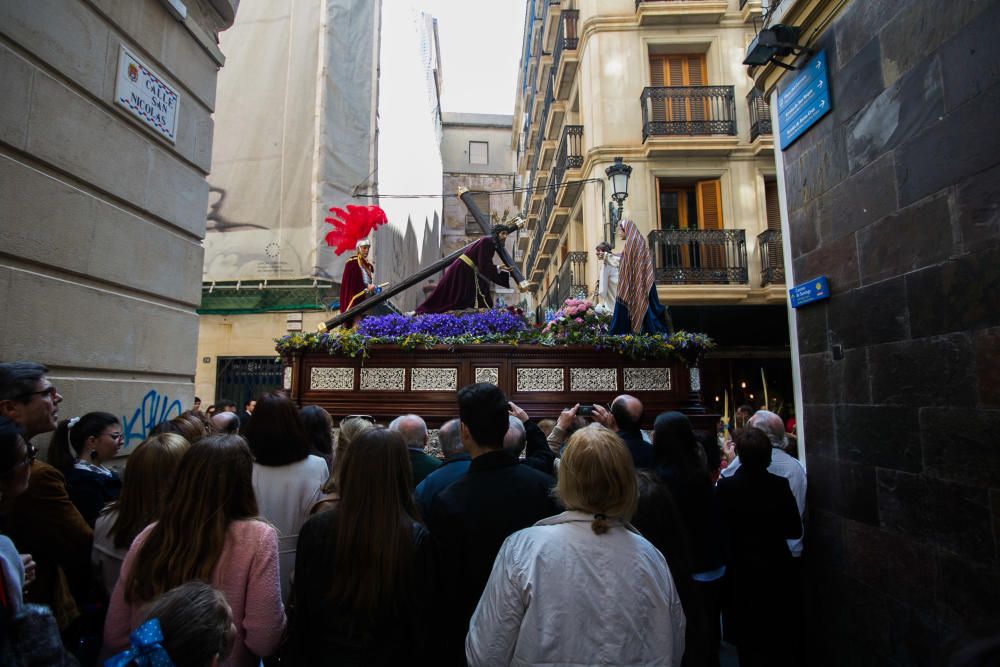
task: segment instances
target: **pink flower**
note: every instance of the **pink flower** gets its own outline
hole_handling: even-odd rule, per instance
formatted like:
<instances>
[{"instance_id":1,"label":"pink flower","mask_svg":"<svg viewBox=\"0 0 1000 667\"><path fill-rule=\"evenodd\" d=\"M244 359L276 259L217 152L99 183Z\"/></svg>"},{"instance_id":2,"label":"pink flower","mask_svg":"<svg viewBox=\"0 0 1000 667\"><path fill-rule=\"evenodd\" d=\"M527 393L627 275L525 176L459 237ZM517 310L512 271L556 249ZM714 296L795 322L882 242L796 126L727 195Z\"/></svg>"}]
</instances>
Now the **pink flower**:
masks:
<instances>
[{"instance_id":1,"label":"pink flower","mask_svg":"<svg viewBox=\"0 0 1000 667\"><path fill-rule=\"evenodd\" d=\"M578 324L583 324L583 319L578 317L573 320Z\"/></svg>"}]
</instances>

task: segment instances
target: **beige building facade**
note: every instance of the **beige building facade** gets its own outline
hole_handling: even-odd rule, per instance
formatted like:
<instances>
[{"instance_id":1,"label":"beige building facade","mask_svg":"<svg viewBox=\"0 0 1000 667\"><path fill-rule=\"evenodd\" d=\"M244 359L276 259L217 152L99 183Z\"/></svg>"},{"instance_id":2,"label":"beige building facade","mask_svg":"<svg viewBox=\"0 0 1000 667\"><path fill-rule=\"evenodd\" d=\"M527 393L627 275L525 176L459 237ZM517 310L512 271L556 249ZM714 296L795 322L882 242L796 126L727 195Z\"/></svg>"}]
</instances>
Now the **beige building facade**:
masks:
<instances>
[{"instance_id":1,"label":"beige building facade","mask_svg":"<svg viewBox=\"0 0 1000 667\"><path fill-rule=\"evenodd\" d=\"M208 174L211 166L217 74L226 61L216 36L234 22L238 0L131 1L91 0L5 0L0 5L0 311L0 360L32 359L50 366L52 380L64 397L62 418L100 409L122 416L127 448L136 446L156 423L192 406L197 334Z\"/></svg>"},{"instance_id":2,"label":"beige building facade","mask_svg":"<svg viewBox=\"0 0 1000 667\"><path fill-rule=\"evenodd\" d=\"M442 116L443 131L441 148L443 172L443 218L441 254L445 256L475 241L482 236L482 231L462 201L454 196L461 187L470 190L480 210L489 218L493 216L515 215L518 211L513 200L514 173L511 143L512 116L506 115L444 112ZM516 289L494 286L494 291L501 295L507 305L516 305L522 298Z\"/></svg>"},{"instance_id":3,"label":"beige building facade","mask_svg":"<svg viewBox=\"0 0 1000 667\"><path fill-rule=\"evenodd\" d=\"M606 169L619 157L632 169L623 211L650 241L661 302L671 307L675 327L701 330L723 339L724 323L765 313L774 335L762 330L754 342L722 347L754 347L753 355L774 359L779 368L788 357L784 282L775 166L766 105L754 92L741 62L761 5L753 0L565 0L560 3L528 2L513 135L519 184L527 190L514 199L528 215L528 227L518 240L525 274L535 285L531 303L541 311L556 309L567 297L593 293L599 272L594 249L599 242L612 240L617 206L612 206ZM753 372L760 386L759 372L728 363L717 371L727 377L709 378L710 391L743 382L738 375ZM791 381L786 367L779 371Z\"/></svg>"}]
</instances>

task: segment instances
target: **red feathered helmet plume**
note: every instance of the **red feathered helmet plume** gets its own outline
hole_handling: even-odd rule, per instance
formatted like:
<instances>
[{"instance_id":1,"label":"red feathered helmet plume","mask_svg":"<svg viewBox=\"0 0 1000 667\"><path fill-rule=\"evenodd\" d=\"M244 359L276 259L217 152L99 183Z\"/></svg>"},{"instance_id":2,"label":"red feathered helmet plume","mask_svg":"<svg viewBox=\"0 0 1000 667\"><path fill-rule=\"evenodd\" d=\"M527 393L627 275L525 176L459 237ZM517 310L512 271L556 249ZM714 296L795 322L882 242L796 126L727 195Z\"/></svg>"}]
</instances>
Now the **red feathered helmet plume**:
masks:
<instances>
[{"instance_id":1,"label":"red feathered helmet plume","mask_svg":"<svg viewBox=\"0 0 1000 667\"><path fill-rule=\"evenodd\" d=\"M358 241L365 238L380 225L387 223L387 215L379 206L361 206L347 205L345 210L338 207L333 207L329 209L336 217L328 217L324 220L335 227L325 237L326 243L335 249L335 254L339 256L345 251L356 249Z\"/></svg>"}]
</instances>

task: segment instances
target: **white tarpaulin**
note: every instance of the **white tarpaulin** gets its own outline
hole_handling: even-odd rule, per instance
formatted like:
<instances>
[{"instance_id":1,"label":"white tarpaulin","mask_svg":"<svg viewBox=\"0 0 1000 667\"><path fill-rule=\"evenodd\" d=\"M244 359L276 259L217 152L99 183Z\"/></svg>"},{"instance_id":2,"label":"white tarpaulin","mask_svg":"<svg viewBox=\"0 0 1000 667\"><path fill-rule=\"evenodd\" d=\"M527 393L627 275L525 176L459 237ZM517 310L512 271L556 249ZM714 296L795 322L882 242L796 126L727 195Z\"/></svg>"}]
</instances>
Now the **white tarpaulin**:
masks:
<instances>
[{"instance_id":1,"label":"white tarpaulin","mask_svg":"<svg viewBox=\"0 0 1000 667\"><path fill-rule=\"evenodd\" d=\"M374 169L373 107L378 3L371 0L242 0L235 25L221 35L221 46L228 60L219 77L216 110L204 280L296 279L319 276L339 280L346 254L337 259L322 240L330 226L323 221L330 206L361 202L350 199L354 188L370 179Z\"/></svg>"}]
</instances>

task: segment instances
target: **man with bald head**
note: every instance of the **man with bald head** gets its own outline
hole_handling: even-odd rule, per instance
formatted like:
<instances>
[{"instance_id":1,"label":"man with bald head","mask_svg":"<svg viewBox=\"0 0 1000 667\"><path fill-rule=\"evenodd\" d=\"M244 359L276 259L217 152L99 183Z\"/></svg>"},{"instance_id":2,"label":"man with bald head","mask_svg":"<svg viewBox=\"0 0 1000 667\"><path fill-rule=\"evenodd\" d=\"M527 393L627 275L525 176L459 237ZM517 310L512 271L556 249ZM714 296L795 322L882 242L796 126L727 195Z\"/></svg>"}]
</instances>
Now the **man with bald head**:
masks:
<instances>
[{"instance_id":1,"label":"man with bald head","mask_svg":"<svg viewBox=\"0 0 1000 667\"><path fill-rule=\"evenodd\" d=\"M422 418L414 414L407 414L397 418L390 423L389 429L400 433L408 449L412 472L414 488L432 472L441 466L441 462L434 457L427 454L424 450L428 442L428 435L426 423Z\"/></svg>"},{"instance_id":2,"label":"man with bald head","mask_svg":"<svg viewBox=\"0 0 1000 667\"><path fill-rule=\"evenodd\" d=\"M216 433L223 434L238 434L241 425L241 421L237 414L233 412L223 411L212 416L211 421Z\"/></svg>"},{"instance_id":3,"label":"man with bald head","mask_svg":"<svg viewBox=\"0 0 1000 667\"><path fill-rule=\"evenodd\" d=\"M640 428L644 409L642 403L636 397L629 395L620 395L613 400L611 405L610 420L601 421L604 425L616 431L625 443L631 454L636 468L651 468L653 464L653 446L644 439ZM600 412L595 405L595 417Z\"/></svg>"},{"instance_id":4,"label":"man with bald head","mask_svg":"<svg viewBox=\"0 0 1000 667\"><path fill-rule=\"evenodd\" d=\"M757 428L766 434L772 445L771 462L767 469L769 473L787 478L796 502L801 519L804 515L807 485L806 472L801 462L784 451L787 443L783 420L775 413L765 410L757 410L747 422L747 428ZM788 540L789 549L793 557L799 558L802 553L803 543L801 538ZM740 460L738 456L720 473L724 477L732 477L740 466Z\"/></svg>"}]
</instances>

